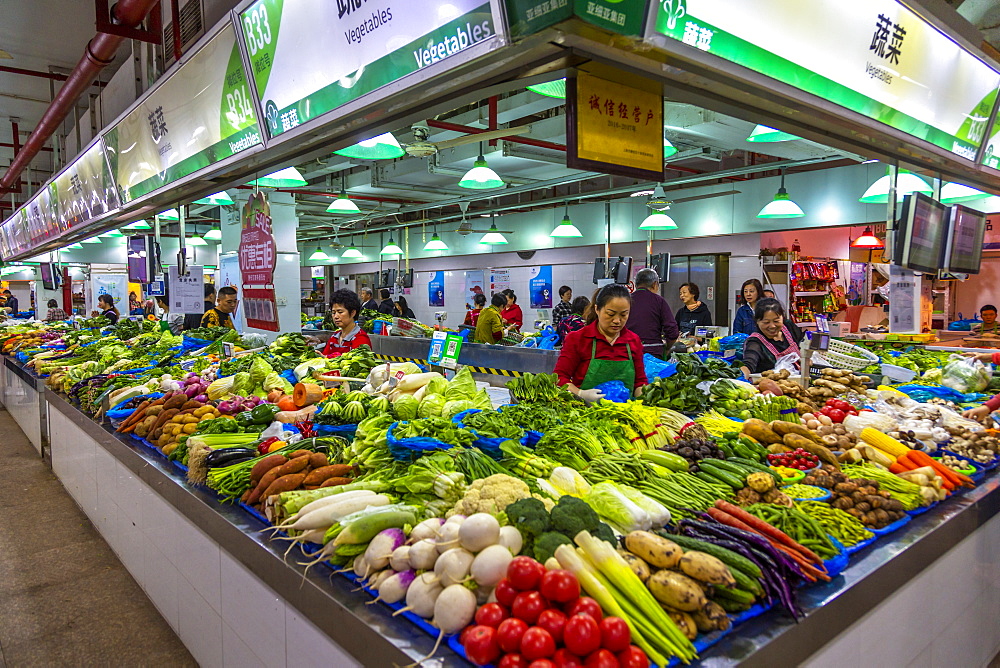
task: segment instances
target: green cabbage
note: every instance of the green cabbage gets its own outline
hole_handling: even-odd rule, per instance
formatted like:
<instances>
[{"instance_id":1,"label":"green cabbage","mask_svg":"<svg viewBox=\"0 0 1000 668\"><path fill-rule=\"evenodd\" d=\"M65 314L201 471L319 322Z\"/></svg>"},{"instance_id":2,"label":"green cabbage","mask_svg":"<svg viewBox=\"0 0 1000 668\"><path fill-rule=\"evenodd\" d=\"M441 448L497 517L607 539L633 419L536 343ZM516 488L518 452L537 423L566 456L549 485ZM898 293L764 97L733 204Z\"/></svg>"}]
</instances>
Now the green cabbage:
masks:
<instances>
[{"instance_id":1,"label":"green cabbage","mask_svg":"<svg viewBox=\"0 0 1000 668\"><path fill-rule=\"evenodd\" d=\"M413 396L409 394L402 394L394 401L392 405L397 417L401 420L411 420L417 418L418 409L420 402Z\"/></svg>"},{"instance_id":2,"label":"green cabbage","mask_svg":"<svg viewBox=\"0 0 1000 668\"><path fill-rule=\"evenodd\" d=\"M238 395L245 396L251 392L253 388L251 382L251 373L243 371L245 372L239 372L234 375L234 381L232 389L232 393Z\"/></svg>"},{"instance_id":3,"label":"green cabbage","mask_svg":"<svg viewBox=\"0 0 1000 668\"><path fill-rule=\"evenodd\" d=\"M422 418L440 416L446 401L445 395L435 394L433 395L427 395L420 401L417 412L417 417Z\"/></svg>"},{"instance_id":4,"label":"green cabbage","mask_svg":"<svg viewBox=\"0 0 1000 668\"><path fill-rule=\"evenodd\" d=\"M445 397L450 400L461 399L471 399L475 394L477 390L470 368L468 366L464 366L449 383L445 393Z\"/></svg>"},{"instance_id":5,"label":"green cabbage","mask_svg":"<svg viewBox=\"0 0 1000 668\"><path fill-rule=\"evenodd\" d=\"M493 407L492 401L485 389L475 393L471 398L472 407L482 410L491 410Z\"/></svg>"},{"instance_id":6,"label":"green cabbage","mask_svg":"<svg viewBox=\"0 0 1000 668\"><path fill-rule=\"evenodd\" d=\"M312 358L314 359L306 360L294 368L294 373L297 380L301 380L311 374L314 369L322 369L326 367L326 358Z\"/></svg>"},{"instance_id":7,"label":"green cabbage","mask_svg":"<svg viewBox=\"0 0 1000 668\"><path fill-rule=\"evenodd\" d=\"M441 414L442 416L450 419L452 417L463 411L471 409L475 407L471 401L464 399L448 401L444 404Z\"/></svg>"},{"instance_id":8,"label":"green cabbage","mask_svg":"<svg viewBox=\"0 0 1000 668\"><path fill-rule=\"evenodd\" d=\"M425 396L433 394L439 394L444 395L449 387L448 381L442 376L440 377L432 378L430 382L426 385Z\"/></svg>"},{"instance_id":9,"label":"green cabbage","mask_svg":"<svg viewBox=\"0 0 1000 668\"><path fill-rule=\"evenodd\" d=\"M233 389L235 380L235 376L227 376L229 377L220 378L214 381L208 386L206 394L210 400L215 401L223 399L233 393Z\"/></svg>"},{"instance_id":10,"label":"green cabbage","mask_svg":"<svg viewBox=\"0 0 1000 668\"><path fill-rule=\"evenodd\" d=\"M275 389L279 389L284 390L284 387L287 382L276 372L270 371L260 385L265 392Z\"/></svg>"},{"instance_id":11,"label":"green cabbage","mask_svg":"<svg viewBox=\"0 0 1000 668\"><path fill-rule=\"evenodd\" d=\"M274 372L273 367L261 357L255 357L252 362L249 371L251 385L246 389L256 388L262 386L268 375Z\"/></svg>"}]
</instances>

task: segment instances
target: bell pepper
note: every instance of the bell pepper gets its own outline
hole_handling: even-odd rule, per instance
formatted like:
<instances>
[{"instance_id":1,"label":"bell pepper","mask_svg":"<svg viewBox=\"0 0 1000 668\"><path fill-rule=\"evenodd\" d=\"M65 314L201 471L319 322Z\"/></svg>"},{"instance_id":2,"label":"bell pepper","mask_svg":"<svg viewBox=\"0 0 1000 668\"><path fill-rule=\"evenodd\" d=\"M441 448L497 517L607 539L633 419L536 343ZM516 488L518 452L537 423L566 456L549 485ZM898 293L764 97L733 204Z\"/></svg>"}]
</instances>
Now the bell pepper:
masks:
<instances>
[{"instance_id":1,"label":"bell pepper","mask_svg":"<svg viewBox=\"0 0 1000 668\"><path fill-rule=\"evenodd\" d=\"M253 424L269 424L274 421L274 417L279 410L278 406L274 404L263 403L256 406L250 411L250 416Z\"/></svg>"}]
</instances>

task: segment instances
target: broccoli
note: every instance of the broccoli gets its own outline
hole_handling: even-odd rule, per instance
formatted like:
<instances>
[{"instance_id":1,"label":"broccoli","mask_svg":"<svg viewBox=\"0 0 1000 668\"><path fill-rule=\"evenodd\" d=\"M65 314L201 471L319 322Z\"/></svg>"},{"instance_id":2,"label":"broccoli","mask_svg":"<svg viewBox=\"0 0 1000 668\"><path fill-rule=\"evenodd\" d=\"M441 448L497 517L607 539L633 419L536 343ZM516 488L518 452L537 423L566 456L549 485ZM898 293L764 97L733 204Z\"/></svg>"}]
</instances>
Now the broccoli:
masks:
<instances>
[{"instance_id":1,"label":"broccoli","mask_svg":"<svg viewBox=\"0 0 1000 668\"><path fill-rule=\"evenodd\" d=\"M549 528L549 515L541 501L534 498L523 498L508 505L505 510L509 523L518 529L525 539L540 536Z\"/></svg>"},{"instance_id":2,"label":"broccoli","mask_svg":"<svg viewBox=\"0 0 1000 668\"><path fill-rule=\"evenodd\" d=\"M565 495L560 497L553 509L550 517L552 529L573 537L581 531L595 532L601 522L598 515L587 502L577 497Z\"/></svg>"},{"instance_id":3,"label":"broccoli","mask_svg":"<svg viewBox=\"0 0 1000 668\"><path fill-rule=\"evenodd\" d=\"M596 528L591 532L594 537L608 542L617 549L619 546L619 542L614 532L609 525L603 522L599 522Z\"/></svg>"},{"instance_id":4,"label":"broccoli","mask_svg":"<svg viewBox=\"0 0 1000 668\"><path fill-rule=\"evenodd\" d=\"M550 558L554 556L554 553L558 547L565 544L571 545L574 543L565 535L555 531L550 531L543 534L536 539L534 543L533 553L534 557L538 562L543 564Z\"/></svg>"}]
</instances>

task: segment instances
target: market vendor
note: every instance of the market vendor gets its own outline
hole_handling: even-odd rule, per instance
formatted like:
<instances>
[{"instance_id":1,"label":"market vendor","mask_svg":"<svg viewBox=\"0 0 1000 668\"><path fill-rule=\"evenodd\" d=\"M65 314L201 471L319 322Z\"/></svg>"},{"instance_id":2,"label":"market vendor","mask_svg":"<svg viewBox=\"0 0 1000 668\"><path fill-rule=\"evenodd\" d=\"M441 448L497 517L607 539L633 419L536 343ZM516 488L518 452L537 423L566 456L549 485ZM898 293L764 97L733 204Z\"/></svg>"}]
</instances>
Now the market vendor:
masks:
<instances>
[{"instance_id":1,"label":"market vendor","mask_svg":"<svg viewBox=\"0 0 1000 668\"><path fill-rule=\"evenodd\" d=\"M754 310L754 318L757 331L748 337L744 346L742 370L745 376L775 368L778 360L787 357L791 358L797 369L799 364L799 344L805 335L791 320L786 320L784 308L776 299L765 299L758 300Z\"/></svg>"},{"instance_id":2,"label":"market vendor","mask_svg":"<svg viewBox=\"0 0 1000 668\"><path fill-rule=\"evenodd\" d=\"M734 322L731 334L753 334L756 330L754 315L754 309L757 302L763 298L764 290L760 280L755 278L745 281L742 285L741 291L745 303L738 308Z\"/></svg>"},{"instance_id":3,"label":"market vendor","mask_svg":"<svg viewBox=\"0 0 1000 668\"><path fill-rule=\"evenodd\" d=\"M997 322L997 307L991 304L988 304L981 307L980 312L982 323L972 324L971 331L980 336L985 335L1000 336L1000 323Z\"/></svg>"},{"instance_id":4,"label":"market vendor","mask_svg":"<svg viewBox=\"0 0 1000 668\"><path fill-rule=\"evenodd\" d=\"M394 305L394 313L395 317L413 320L416 319L413 311L409 308L405 297L399 296Z\"/></svg>"},{"instance_id":5,"label":"market vendor","mask_svg":"<svg viewBox=\"0 0 1000 668\"><path fill-rule=\"evenodd\" d=\"M558 378L557 383L588 403L603 399L604 393L596 387L608 381L621 380L629 390L635 392L647 384L643 360L643 344L639 336L626 328L631 308L631 295L624 285L613 284L601 288L596 294L592 309L588 309L588 324L581 329L567 334L554 370Z\"/></svg>"},{"instance_id":6,"label":"market vendor","mask_svg":"<svg viewBox=\"0 0 1000 668\"><path fill-rule=\"evenodd\" d=\"M235 326L231 317L238 305L237 292L236 288L227 285L219 290L215 305L206 311L201 320L201 327L223 327L235 329Z\"/></svg>"},{"instance_id":7,"label":"market vendor","mask_svg":"<svg viewBox=\"0 0 1000 668\"><path fill-rule=\"evenodd\" d=\"M708 308L703 302L699 301L700 293L699 287L695 283L685 282L679 287L679 298L683 305L677 310L675 319L681 335L693 335L698 327L712 326L712 316Z\"/></svg>"},{"instance_id":8,"label":"market vendor","mask_svg":"<svg viewBox=\"0 0 1000 668\"><path fill-rule=\"evenodd\" d=\"M517 304L517 297L513 290L508 288L500 293L505 296L505 305L501 311L501 315L506 325L512 325L515 330L520 331L523 326L523 314L521 308Z\"/></svg>"},{"instance_id":9,"label":"market vendor","mask_svg":"<svg viewBox=\"0 0 1000 668\"><path fill-rule=\"evenodd\" d=\"M117 323L120 317L120 313L114 305L113 299L110 295L100 294L97 300L98 310L92 312L91 317L103 316L113 325Z\"/></svg>"},{"instance_id":10,"label":"market vendor","mask_svg":"<svg viewBox=\"0 0 1000 668\"><path fill-rule=\"evenodd\" d=\"M564 285L559 288L558 293L560 297L560 303L555 306L552 313L552 326L558 329L558 327L562 320L569 317L573 312L572 306L573 298L572 288L568 286Z\"/></svg>"},{"instance_id":11,"label":"market vendor","mask_svg":"<svg viewBox=\"0 0 1000 668\"><path fill-rule=\"evenodd\" d=\"M490 306L482 310L479 315L473 337L474 343L497 344L511 328L511 326L505 326L501 314L501 310L507 303L506 296L502 293L496 293L492 297Z\"/></svg>"},{"instance_id":12,"label":"market vendor","mask_svg":"<svg viewBox=\"0 0 1000 668\"><path fill-rule=\"evenodd\" d=\"M371 341L367 333L358 325L356 321L362 307L360 300L355 292L345 289L339 289L332 294L329 312L334 324L338 329L328 340L323 350L322 354L327 357L336 357L364 345L371 347Z\"/></svg>"}]
</instances>

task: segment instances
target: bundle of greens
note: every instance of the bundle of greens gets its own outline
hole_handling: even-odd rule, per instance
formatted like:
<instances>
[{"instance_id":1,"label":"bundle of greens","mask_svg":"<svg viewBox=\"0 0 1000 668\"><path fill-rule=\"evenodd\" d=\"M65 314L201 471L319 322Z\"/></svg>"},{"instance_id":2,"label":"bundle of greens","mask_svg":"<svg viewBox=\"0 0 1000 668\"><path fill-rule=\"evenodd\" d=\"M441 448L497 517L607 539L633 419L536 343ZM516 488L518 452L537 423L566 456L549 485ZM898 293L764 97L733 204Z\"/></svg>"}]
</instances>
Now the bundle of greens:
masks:
<instances>
[{"instance_id":1,"label":"bundle of greens","mask_svg":"<svg viewBox=\"0 0 1000 668\"><path fill-rule=\"evenodd\" d=\"M524 430L519 426L505 413L501 413L491 410L482 410L476 413L466 414L461 421L465 426L473 429L485 438L498 438L519 440L524 434Z\"/></svg>"},{"instance_id":2,"label":"bundle of greens","mask_svg":"<svg viewBox=\"0 0 1000 668\"><path fill-rule=\"evenodd\" d=\"M567 402L576 400L569 392L558 385L558 377L554 374L539 374L525 373L521 377L510 380L507 385L511 398L519 403L543 403L563 401Z\"/></svg>"}]
</instances>

